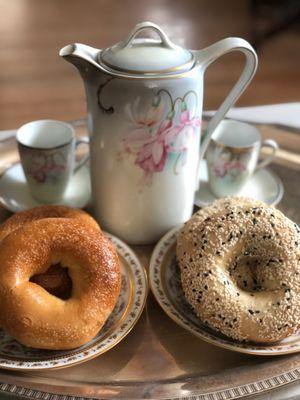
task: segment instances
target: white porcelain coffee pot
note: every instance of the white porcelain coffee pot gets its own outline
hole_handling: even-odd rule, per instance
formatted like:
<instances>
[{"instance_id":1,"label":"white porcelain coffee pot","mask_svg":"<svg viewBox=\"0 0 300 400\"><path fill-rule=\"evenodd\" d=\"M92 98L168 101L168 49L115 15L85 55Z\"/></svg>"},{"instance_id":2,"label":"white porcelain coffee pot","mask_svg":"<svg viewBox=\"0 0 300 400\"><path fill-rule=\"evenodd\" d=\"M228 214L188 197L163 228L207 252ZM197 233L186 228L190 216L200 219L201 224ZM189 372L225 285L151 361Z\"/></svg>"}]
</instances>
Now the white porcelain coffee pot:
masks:
<instances>
[{"instance_id":1,"label":"white porcelain coffee pot","mask_svg":"<svg viewBox=\"0 0 300 400\"><path fill-rule=\"evenodd\" d=\"M251 80L257 67L257 56L250 44L241 38L227 38L201 50L188 50L173 44L160 27L150 22L137 24L127 39L104 50L99 50L83 44L72 44L61 49L60 55L77 67L84 81L87 99L90 140L91 174L93 201L96 216L102 227L130 243L138 244L153 243L171 228L188 220L193 212L194 195L198 185L199 165L214 130L229 109L239 97ZM241 76L209 124L200 147L201 120L203 93L203 78L206 67L219 57L231 51L242 51L246 57L246 64ZM146 29L157 33L158 39L141 37Z\"/></svg>"}]
</instances>

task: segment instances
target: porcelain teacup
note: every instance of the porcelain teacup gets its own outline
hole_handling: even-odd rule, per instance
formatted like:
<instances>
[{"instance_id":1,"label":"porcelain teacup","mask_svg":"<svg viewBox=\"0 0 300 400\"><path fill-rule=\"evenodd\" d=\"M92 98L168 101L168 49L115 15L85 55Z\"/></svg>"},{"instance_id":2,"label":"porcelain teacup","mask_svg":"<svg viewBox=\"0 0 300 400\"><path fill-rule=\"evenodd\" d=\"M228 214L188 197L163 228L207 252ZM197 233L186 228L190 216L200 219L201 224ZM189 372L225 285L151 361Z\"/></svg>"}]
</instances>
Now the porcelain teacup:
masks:
<instances>
[{"instance_id":1,"label":"porcelain teacup","mask_svg":"<svg viewBox=\"0 0 300 400\"><path fill-rule=\"evenodd\" d=\"M17 132L17 136L18 149L22 165L29 189L33 198L42 203L54 203L62 199L65 191L72 175L75 172L87 161L88 156L84 157L78 162L75 161L75 155L77 146L82 143L88 143L88 139L84 138L76 140L73 127L69 124L64 122L52 120L40 120L30 122L22 126Z\"/></svg>"},{"instance_id":2,"label":"porcelain teacup","mask_svg":"<svg viewBox=\"0 0 300 400\"><path fill-rule=\"evenodd\" d=\"M241 191L255 171L268 165L274 157L278 147L275 141L270 139L262 140L259 130L250 124L232 120L223 120L218 126L214 132L209 146L206 155L208 169L209 185L213 194L218 197L222 197L236 195ZM269 147L272 151L270 155L265 159L258 163L259 157L262 147Z\"/></svg>"}]
</instances>

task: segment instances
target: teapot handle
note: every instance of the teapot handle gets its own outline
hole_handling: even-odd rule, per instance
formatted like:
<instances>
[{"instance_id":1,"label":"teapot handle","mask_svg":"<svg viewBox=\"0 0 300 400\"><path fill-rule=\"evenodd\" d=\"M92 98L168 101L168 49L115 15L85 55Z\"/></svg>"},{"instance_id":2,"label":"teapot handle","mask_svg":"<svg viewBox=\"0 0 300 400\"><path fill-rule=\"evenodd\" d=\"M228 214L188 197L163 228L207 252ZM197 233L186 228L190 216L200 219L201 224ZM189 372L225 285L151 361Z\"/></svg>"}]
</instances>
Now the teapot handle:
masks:
<instances>
[{"instance_id":1,"label":"teapot handle","mask_svg":"<svg viewBox=\"0 0 300 400\"><path fill-rule=\"evenodd\" d=\"M224 117L230 108L237 100L246 88L252 79L256 71L258 61L255 51L247 41L243 39L233 37L235 38L226 38L202 50L195 52L197 58L197 62L205 69L213 62L221 56L232 51L240 51L244 53L246 57L246 63L243 71L240 77L209 123L206 130L204 139L201 145L198 169L199 172L200 161L203 157L213 133L220 122Z\"/></svg>"}]
</instances>

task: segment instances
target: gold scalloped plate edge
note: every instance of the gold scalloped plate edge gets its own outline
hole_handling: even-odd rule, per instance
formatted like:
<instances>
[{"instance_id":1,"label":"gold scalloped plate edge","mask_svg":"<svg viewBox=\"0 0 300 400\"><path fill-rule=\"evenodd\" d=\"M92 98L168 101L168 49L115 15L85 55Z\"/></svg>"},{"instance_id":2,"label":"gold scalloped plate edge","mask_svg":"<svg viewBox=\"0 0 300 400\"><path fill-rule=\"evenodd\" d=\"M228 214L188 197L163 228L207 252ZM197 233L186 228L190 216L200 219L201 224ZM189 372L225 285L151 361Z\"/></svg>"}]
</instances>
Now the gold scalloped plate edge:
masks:
<instances>
[{"instance_id":1,"label":"gold scalloped plate edge","mask_svg":"<svg viewBox=\"0 0 300 400\"><path fill-rule=\"evenodd\" d=\"M115 247L127 274L130 285L129 294L126 305L119 319L111 326L106 334L98 340L94 339L82 349L69 350L67 355L57 355L47 358L43 356L41 360L28 361L28 358L4 357L1 353L1 342L0 345L0 369L19 371L34 371L60 369L69 367L81 364L99 356L110 350L123 340L131 331L139 319L143 311L145 306L149 288L147 275L145 270L134 251L120 239L111 234L104 232L107 237L111 240ZM110 337L114 337L113 341Z\"/></svg>"},{"instance_id":2,"label":"gold scalloped plate edge","mask_svg":"<svg viewBox=\"0 0 300 400\"><path fill-rule=\"evenodd\" d=\"M166 270L169 268L171 260L175 255L176 238L181 226L177 226L162 237L155 247L151 256L149 271L149 283L153 294L159 304L166 314L176 323L191 333L203 340L218 347L241 353L256 355L267 356L283 355L292 354L300 352L300 333L275 344L269 345L256 345L249 343L243 343L235 341L216 332L200 324L197 325L190 319L178 308L167 287L166 278Z\"/></svg>"}]
</instances>

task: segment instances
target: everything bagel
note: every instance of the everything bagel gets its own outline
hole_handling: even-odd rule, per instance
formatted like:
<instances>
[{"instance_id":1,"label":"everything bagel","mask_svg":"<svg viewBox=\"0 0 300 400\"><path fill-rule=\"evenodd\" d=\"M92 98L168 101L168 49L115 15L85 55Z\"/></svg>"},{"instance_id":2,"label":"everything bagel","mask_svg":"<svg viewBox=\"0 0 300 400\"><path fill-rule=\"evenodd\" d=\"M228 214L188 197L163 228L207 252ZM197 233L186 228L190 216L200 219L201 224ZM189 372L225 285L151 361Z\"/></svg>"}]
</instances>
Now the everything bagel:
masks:
<instances>
[{"instance_id":1,"label":"everything bagel","mask_svg":"<svg viewBox=\"0 0 300 400\"><path fill-rule=\"evenodd\" d=\"M203 322L226 335L238 340L244 340L256 342L275 342L295 333L300 328L300 235L299 228L279 211L262 203L248 199L230 198L216 201L211 206L199 211L185 225L178 236L177 251L181 273L182 286L187 299Z\"/></svg>"},{"instance_id":2,"label":"everything bagel","mask_svg":"<svg viewBox=\"0 0 300 400\"><path fill-rule=\"evenodd\" d=\"M116 252L108 239L97 230L75 219L60 219L58 224L58 218L47 218L28 223L21 229L16 230L4 238L0 243L0 322L6 331L21 343L31 347L47 349L71 349L82 345L93 338L101 328L112 311L119 295L121 278L119 261ZM73 285L71 297L65 301L50 294L43 288L30 280L33 275L45 272L50 265L58 265L68 268Z\"/></svg>"}]
</instances>

